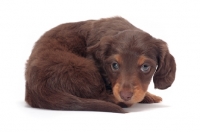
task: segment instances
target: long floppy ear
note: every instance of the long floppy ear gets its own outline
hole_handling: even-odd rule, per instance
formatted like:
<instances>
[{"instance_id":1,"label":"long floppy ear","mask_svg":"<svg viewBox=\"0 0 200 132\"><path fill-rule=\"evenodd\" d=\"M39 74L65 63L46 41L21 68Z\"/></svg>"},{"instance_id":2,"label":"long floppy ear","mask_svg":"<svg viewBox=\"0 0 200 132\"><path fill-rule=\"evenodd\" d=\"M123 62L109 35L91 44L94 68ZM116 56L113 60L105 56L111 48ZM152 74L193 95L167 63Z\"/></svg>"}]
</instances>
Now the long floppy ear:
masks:
<instances>
[{"instance_id":1,"label":"long floppy ear","mask_svg":"<svg viewBox=\"0 0 200 132\"><path fill-rule=\"evenodd\" d=\"M95 63L97 67L98 67L100 71L102 76L103 76L103 79L106 85L105 85L107 89L111 89L111 84L107 76L105 69L105 61L107 57L109 57L110 52L111 54L111 49L110 51L112 44L112 36L108 36L101 38L101 40L99 42L94 45L87 48L87 58L89 58L96 61L95 62Z\"/></svg>"},{"instance_id":2,"label":"long floppy ear","mask_svg":"<svg viewBox=\"0 0 200 132\"><path fill-rule=\"evenodd\" d=\"M165 89L171 86L175 79L176 67L176 65L174 57L170 54L166 43L162 41L161 43L157 45L158 49L158 57L157 55L158 62L158 66L153 78L154 83L155 87L156 88L161 89Z\"/></svg>"}]
</instances>

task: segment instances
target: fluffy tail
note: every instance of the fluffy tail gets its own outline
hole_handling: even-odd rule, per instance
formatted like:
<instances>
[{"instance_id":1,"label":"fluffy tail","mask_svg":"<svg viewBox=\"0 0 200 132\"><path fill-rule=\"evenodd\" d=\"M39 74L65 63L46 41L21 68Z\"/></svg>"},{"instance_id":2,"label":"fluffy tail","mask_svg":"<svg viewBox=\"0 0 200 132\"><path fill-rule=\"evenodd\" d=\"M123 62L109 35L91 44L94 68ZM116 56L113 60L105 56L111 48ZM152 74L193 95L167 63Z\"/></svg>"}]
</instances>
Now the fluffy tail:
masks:
<instances>
[{"instance_id":1,"label":"fluffy tail","mask_svg":"<svg viewBox=\"0 0 200 132\"><path fill-rule=\"evenodd\" d=\"M38 93L30 92L31 91L26 91L26 95L25 99L28 104L33 107L38 108L50 109L57 110L66 110L85 111L95 111L110 112L121 113L125 113L125 111L119 106L115 104L101 100L94 99L90 99L80 98L64 92L60 92L56 91L56 93L43 93L41 97L41 92L39 96L38 97Z\"/></svg>"}]
</instances>

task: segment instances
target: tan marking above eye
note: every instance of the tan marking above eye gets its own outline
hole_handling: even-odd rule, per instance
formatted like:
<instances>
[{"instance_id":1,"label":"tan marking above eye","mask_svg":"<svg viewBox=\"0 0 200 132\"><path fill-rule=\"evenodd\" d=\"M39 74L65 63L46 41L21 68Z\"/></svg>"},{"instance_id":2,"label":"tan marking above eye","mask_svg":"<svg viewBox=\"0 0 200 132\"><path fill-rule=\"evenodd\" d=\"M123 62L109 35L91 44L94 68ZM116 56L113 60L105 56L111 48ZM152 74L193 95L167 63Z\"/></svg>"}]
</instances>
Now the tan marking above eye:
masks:
<instances>
[{"instance_id":1,"label":"tan marking above eye","mask_svg":"<svg viewBox=\"0 0 200 132\"><path fill-rule=\"evenodd\" d=\"M141 55L138 60L137 63L137 64L141 66L143 63L144 65L144 63L147 59L147 57L143 55Z\"/></svg>"},{"instance_id":2,"label":"tan marking above eye","mask_svg":"<svg viewBox=\"0 0 200 132\"><path fill-rule=\"evenodd\" d=\"M122 59L120 55L119 54L115 54L117 55L114 55L115 60L120 64L122 64Z\"/></svg>"}]
</instances>

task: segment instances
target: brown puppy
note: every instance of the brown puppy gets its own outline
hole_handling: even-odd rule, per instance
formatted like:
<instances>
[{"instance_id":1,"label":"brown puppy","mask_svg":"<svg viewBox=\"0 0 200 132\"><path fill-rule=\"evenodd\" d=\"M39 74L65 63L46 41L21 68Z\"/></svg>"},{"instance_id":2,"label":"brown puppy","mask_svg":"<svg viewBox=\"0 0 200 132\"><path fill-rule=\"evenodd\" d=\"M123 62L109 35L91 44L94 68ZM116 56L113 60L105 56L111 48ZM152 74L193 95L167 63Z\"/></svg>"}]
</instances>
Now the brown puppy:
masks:
<instances>
[{"instance_id":1,"label":"brown puppy","mask_svg":"<svg viewBox=\"0 0 200 132\"><path fill-rule=\"evenodd\" d=\"M26 66L26 71L25 75L26 81L26 91L25 100L31 107L61 110L81 110L96 111L119 112L125 112L120 106L124 107L133 105L138 102L151 103L156 103L161 101L161 98L147 92L147 89L152 77L156 88L163 89L168 88L173 82L175 78L176 65L173 57L169 52L166 44L164 41L154 38L147 33L137 28L121 17L115 17L106 19L85 21L74 23L68 23L57 26L44 34L36 43L31 54Z\"/></svg>"}]
</instances>

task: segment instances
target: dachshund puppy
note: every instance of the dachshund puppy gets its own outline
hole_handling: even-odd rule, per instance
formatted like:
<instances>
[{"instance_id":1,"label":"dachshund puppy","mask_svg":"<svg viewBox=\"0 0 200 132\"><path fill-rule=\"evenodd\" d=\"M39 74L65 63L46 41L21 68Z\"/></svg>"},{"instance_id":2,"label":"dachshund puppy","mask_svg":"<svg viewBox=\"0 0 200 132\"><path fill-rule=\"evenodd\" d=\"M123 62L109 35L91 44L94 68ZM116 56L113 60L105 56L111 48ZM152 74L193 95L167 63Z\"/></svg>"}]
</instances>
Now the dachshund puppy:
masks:
<instances>
[{"instance_id":1,"label":"dachshund puppy","mask_svg":"<svg viewBox=\"0 0 200 132\"><path fill-rule=\"evenodd\" d=\"M91 20L73 23L68 23L60 25L48 31L37 41L27 62L25 74L26 84L26 89L25 100L31 107L58 110L70 110L93 111L115 112L122 113L126 112L120 107L128 107L138 102L145 103L155 103L159 102L163 99L148 92L148 86L153 76L155 88L165 89L171 86L175 78L176 66L174 58L169 52L167 45L164 41L154 38L149 34L137 28L126 20L120 17L114 17L97 20Z\"/></svg>"}]
</instances>

